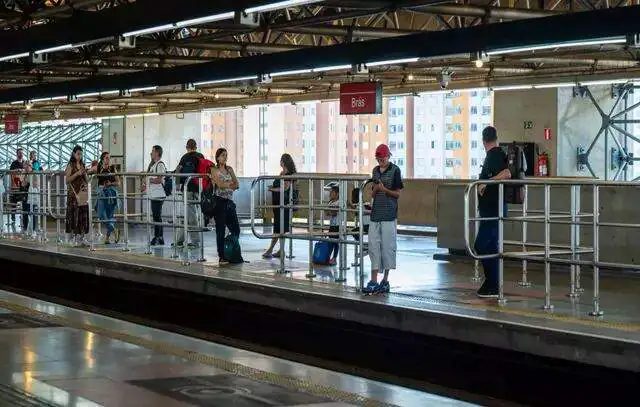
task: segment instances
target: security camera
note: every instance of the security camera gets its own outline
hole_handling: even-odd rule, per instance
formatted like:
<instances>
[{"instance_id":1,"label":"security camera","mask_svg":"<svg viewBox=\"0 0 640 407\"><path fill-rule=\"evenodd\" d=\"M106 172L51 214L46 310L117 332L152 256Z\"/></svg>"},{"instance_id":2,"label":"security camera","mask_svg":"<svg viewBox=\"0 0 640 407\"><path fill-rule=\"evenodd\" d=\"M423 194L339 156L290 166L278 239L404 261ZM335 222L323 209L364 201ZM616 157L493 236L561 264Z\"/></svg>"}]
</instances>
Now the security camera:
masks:
<instances>
[{"instance_id":1,"label":"security camera","mask_svg":"<svg viewBox=\"0 0 640 407\"><path fill-rule=\"evenodd\" d=\"M437 75L437 79L441 89L447 89L451 81L451 74L444 71Z\"/></svg>"}]
</instances>

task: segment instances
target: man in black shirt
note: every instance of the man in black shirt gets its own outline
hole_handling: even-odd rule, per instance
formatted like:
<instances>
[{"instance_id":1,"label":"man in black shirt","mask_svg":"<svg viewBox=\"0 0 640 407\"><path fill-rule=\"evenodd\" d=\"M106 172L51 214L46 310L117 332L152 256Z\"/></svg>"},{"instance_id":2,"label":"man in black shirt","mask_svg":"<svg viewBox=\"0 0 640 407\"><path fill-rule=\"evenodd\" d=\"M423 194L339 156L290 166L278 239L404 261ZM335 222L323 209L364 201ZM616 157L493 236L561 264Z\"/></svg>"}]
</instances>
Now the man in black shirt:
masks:
<instances>
[{"instance_id":1,"label":"man in black shirt","mask_svg":"<svg viewBox=\"0 0 640 407\"><path fill-rule=\"evenodd\" d=\"M17 203L20 202L26 201L27 197L26 193L22 192L21 189L23 180L22 173L24 170L25 161L24 156L24 151L21 147L16 150L16 160L14 160L10 166L11 174L11 192L9 196L10 202L14 208L11 214L11 224L14 225L16 216L15 211L17 208Z\"/></svg>"},{"instance_id":2,"label":"man in black shirt","mask_svg":"<svg viewBox=\"0 0 640 407\"><path fill-rule=\"evenodd\" d=\"M205 157L197 151L197 144L195 140L189 139L186 146L187 152L182 156L175 173L193 174L197 173L198 165L199 160ZM199 184L195 182L190 182L186 185L182 185L183 193L186 193L189 201L199 201ZM187 206L187 212L188 224L190 228L195 228L198 224L198 203L192 203ZM189 248L196 248L200 243L200 234L196 232L190 232L190 239ZM185 238L184 229L178 230L176 246L183 246ZM186 182L187 176L180 183Z\"/></svg>"},{"instance_id":3,"label":"man in black shirt","mask_svg":"<svg viewBox=\"0 0 640 407\"><path fill-rule=\"evenodd\" d=\"M511 178L511 174L508 168L507 157L498 145L496 128L489 126L484 129L482 133L484 147L487 154L483 164L479 180L507 180ZM475 249L478 254L493 254L498 252L499 234L499 220L494 220L481 221L475 244ZM485 218L499 217L499 185L478 185L478 206L480 217ZM478 296L482 298L493 298L498 297L499 289L499 258L482 260L485 277L485 281L478 291ZM506 217L507 212L506 203L503 213Z\"/></svg>"}]
</instances>

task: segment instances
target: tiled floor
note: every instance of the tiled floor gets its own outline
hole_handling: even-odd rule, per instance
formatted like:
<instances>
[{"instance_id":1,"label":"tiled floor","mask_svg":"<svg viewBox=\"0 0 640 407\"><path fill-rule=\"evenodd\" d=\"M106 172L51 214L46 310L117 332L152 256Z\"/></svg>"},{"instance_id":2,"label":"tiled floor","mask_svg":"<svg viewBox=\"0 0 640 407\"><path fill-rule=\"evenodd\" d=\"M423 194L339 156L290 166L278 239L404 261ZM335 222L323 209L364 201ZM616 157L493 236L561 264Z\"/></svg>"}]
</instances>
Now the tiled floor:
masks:
<instances>
[{"instance_id":1,"label":"tiled floor","mask_svg":"<svg viewBox=\"0 0 640 407\"><path fill-rule=\"evenodd\" d=\"M420 392L308 366L162 331L68 308L6 292L0 290L0 299L7 309L0 309L0 388L13 388L57 406L94 407L98 406L131 407L153 406L170 407L225 407L229 406L252 407L274 406L347 407L357 405L439 406L463 406L471 404L450 398ZM182 349L190 357L184 358L159 351L164 346ZM127 342L127 338L139 338L154 346L145 347ZM68 323L50 324L51 319ZM301 388L290 383L306 383Z\"/></svg>"}]
</instances>

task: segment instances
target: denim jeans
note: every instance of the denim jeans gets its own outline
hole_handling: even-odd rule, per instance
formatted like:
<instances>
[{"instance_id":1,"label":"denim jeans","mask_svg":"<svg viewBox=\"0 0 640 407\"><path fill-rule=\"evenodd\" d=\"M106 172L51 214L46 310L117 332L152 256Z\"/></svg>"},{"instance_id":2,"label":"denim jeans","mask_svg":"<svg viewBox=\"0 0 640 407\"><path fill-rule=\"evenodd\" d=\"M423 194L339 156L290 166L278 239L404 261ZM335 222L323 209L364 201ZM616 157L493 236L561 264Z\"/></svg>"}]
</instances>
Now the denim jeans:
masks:
<instances>
[{"instance_id":1,"label":"denim jeans","mask_svg":"<svg viewBox=\"0 0 640 407\"><path fill-rule=\"evenodd\" d=\"M106 199L98 198L97 205L97 210L99 218L105 226L107 230L107 235L111 235L115 229L115 220L114 216L117 205L112 204L108 203Z\"/></svg>"},{"instance_id":2,"label":"denim jeans","mask_svg":"<svg viewBox=\"0 0 640 407\"><path fill-rule=\"evenodd\" d=\"M31 218L32 226L31 230L34 232L37 231L38 223L38 215L32 214L32 212L38 212L38 205L32 205L27 203L23 203L22 226L23 231L28 231L29 221Z\"/></svg>"},{"instance_id":3,"label":"denim jeans","mask_svg":"<svg viewBox=\"0 0 640 407\"><path fill-rule=\"evenodd\" d=\"M152 218L154 223L162 223L162 208L165 200L160 199L158 200L151 200L151 204ZM159 225L154 225L154 237L159 238L163 238L163 227Z\"/></svg>"},{"instance_id":4,"label":"denim jeans","mask_svg":"<svg viewBox=\"0 0 640 407\"><path fill-rule=\"evenodd\" d=\"M499 245L499 220L485 220L480 222L478 233L475 242L474 247L477 253L481 255L492 254L498 253ZM499 285L499 257L486 259L481 261L483 267L485 278L485 285L491 288L497 289ZM498 215L494 213L483 213L481 210L480 217L484 218L497 217ZM504 216L507 216L507 206L505 203L504 208Z\"/></svg>"}]
</instances>

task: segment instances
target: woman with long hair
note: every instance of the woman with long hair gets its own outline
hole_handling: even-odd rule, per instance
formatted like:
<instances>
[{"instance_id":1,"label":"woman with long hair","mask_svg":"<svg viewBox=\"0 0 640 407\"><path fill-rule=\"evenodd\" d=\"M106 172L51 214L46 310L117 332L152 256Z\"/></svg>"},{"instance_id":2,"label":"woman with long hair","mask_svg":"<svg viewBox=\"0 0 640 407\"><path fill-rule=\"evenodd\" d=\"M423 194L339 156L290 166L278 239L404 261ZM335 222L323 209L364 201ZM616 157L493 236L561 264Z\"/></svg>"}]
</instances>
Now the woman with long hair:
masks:
<instances>
[{"instance_id":1,"label":"woman with long hair","mask_svg":"<svg viewBox=\"0 0 640 407\"><path fill-rule=\"evenodd\" d=\"M105 224L107 230L104 243L109 245L111 236L113 233L115 243L118 243L120 235L119 230L116 226L114 215L117 207L117 188L119 184L118 180L115 175L115 167L110 164L110 153L105 151L101 154L100 159L97 165L98 183L96 194L96 209L101 223Z\"/></svg>"},{"instance_id":2,"label":"woman with long hair","mask_svg":"<svg viewBox=\"0 0 640 407\"><path fill-rule=\"evenodd\" d=\"M270 245L263 255L264 258L280 257L280 251L284 249L282 246L276 253L272 253L274 248L279 239L281 233L286 233L291 231L290 218L291 220L291 210L285 208L283 212L284 218L281 220L280 200L281 184L281 180L277 179L268 190L272 193L272 205L279 207L273 208L273 215L274 219L273 224L273 237ZM290 154L284 153L281 157L280 163L281 169L280 176L295 175L297 171L294 161ZM284 201L285 205L291 204L292 192L295 186L295 181L284 181Z\"/></svg>"},{"instance_id":3,"label":"woman with long hair","mask_svg":"<svg viewBox=\"0 0 640 407\"><path fill-rule=\"evenodd\" d=\"M226 259L224 252L226 227L228 228L231 235L238 239L240 234L240 228L235 204L232 199L233 197L233 192L239 188L239 183L232 167L227 165L228 154L227 150L223 148L219 148L216 152L215 157L216 164L212 167L211 174L211 178L214 184L216 203L215 213L214 215L216 234L218 256L220 265L228 264L230 259Z\"/></svg>"},{"instance_id":4,"label":"woman with long hair","mask_svg":"<svg viewBox=\"0 0 640 407\"><path fill-rule=\"evenodd\" d=\"M68 185L67 198L67 204L65 224L65 229L66 233L73 236L74 243L78 245L87 245L86 236L89 232L88 180L88 175L95 172L96 168L87 169L83 161L83 149L78 145L73 148L72 153L65 171L65 178Z\"/></svg>"}]
</instances>

